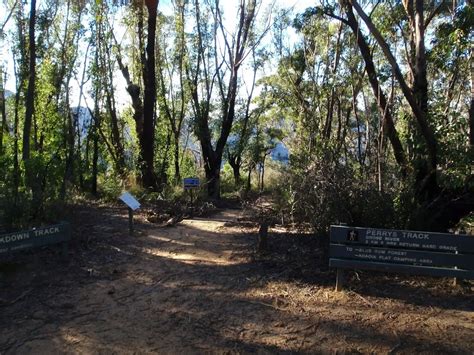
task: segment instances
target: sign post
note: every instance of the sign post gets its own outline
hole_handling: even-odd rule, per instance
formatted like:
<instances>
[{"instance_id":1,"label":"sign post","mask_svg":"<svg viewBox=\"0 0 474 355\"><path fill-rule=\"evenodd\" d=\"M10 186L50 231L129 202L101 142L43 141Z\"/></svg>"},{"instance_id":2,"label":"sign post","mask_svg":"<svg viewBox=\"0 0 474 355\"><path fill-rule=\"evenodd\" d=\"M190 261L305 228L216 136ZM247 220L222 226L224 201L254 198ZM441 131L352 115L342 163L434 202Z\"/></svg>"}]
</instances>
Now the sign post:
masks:
<instances>
[{"instance_id":1,"label":"sign post","mask_svg":"<svg viewBox=\"0 0 474 355\"><path fill-rule=\"evenodd\" d=\"M190 192L190 196L191 204L193 203L193 190L198 189L199 189L200 185L200 181L199 178L196 178L190 177L188 178L184 178L183 181L183 186L185 191L189 191Z\"/></svg>"},{"instance_id":2,"label":"sign post","mask_svg":"<svg viewBox=\"0 0 474 355\"><path fill-rule=\"evenodd\" d=\"M141 206L140 204L135 197L128 192L124 192L119 198L120 200L126 204L128 208L129 222L129 235L132 236L134 227L133 224L133 212Z\"/></svg>"},{"instance_id":3,"label":"sign post","mask_svg":"<svg viewBox=\"0 0 474 355\"><path fill-rule=\"evenodd\" d=\"M129 234L132 235L133 235L133 210L129 207L128 206L129 223Z\"/></svg>"}]
</instances>

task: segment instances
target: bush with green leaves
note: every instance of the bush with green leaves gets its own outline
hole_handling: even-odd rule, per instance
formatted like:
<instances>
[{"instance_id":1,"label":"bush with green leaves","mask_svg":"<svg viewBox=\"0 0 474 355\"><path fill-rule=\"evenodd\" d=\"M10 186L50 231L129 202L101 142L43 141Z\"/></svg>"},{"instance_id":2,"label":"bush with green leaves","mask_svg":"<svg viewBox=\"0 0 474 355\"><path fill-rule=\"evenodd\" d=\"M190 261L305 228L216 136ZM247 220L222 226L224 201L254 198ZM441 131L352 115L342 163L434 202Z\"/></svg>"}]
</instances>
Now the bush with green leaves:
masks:
<instances>
[{"instance_id":1,"label":"bush with green leaves","mask_svg":"<svg viewBox=\"0 0 474 355\"><path fill-rule=\"evenodd\" d=\"M314 161L311 165L299 168L297 160L293 162L283 175L277 194L277 205L283 220L290 220L294 222L309 222L317 234L327 234L331 224L345 224L357 226L392 227L396 223L393 192L379 192L373 184L360 178L354 168L347 164L343 164L333 159L322 158Z\"/></svg>"}]
</instances>

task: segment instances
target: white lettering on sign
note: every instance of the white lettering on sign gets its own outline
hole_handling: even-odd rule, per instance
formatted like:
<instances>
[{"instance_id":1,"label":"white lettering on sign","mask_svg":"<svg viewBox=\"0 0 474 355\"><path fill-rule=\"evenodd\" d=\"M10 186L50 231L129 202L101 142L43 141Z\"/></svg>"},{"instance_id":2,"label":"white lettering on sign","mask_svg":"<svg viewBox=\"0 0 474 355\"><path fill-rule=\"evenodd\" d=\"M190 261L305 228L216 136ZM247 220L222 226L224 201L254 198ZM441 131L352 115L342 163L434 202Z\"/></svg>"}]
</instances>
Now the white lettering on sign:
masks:
<instances>
[{"instance_id":1,"label":"white lettering on sign","mask_svg":"<svg viewBox=\"0 0 474 355\"><path fill-rule=\"evenodd\" d=\"M18 233L20 234L16 234L7 236L0 237L0 243L8 243L26 239L30 238L28 233Z\"/></svg>"},{"instance_id":2,"label":"white lettering on sign","mask_svg":"<svg viewBox=\"0 0 474 355\"><path fill-rule=\"evenodd\" d=\"M377 259L377 256L376 255L368 254L355 254L355 257L359 258L368 259Z\"/></svg>"},{"instance_id":3,"label":"white lettering on sign","mask_svg":"<svg viewBox=\"0 0 474 355\"><path fill-rule=\"evenodd\" d=\"M45 236L59 232L59 228L57 227L51 227L49 228L37 230L33 230L34 236L37 237L41 236Z\"/></svg>"},{"instance_id":4,"label":"white lettering on sign","mask_svg":"<svg viewBox=\"0 0 474 355\"><path fill-rule=\"evenodd\" d=\"M397 236L397 231L381 230L372 229L368 229L366 235L366 236L383 237L392 237L396 238L398 235Z\"/></svg>"},{"instance_id":5,"label":"white lettering on sign","mask_svg":"<svg viewBox=\"0 0 474 355\"><path fill-rule=\"evenodd\" d=\"M444 250L453 251L457 251L457 246L448 246L443 245L439 246L439 249Z\"/></svg>"},{"instance_id":6,"label":"white lettering on sign","mask_svg":"<svg viewBox=\"0 0 474 355\"><path fill-rule=\"evenodd\" d=\"M407 252L403 251L395 250L390 250L389 249L388 254L393 255L399 256L403 256L407 255Z\"/></svg>"},{"instance_id":7,"label":"white lettering on sign","mask_svg":"<svg viewBox=\"0 0 474 355\"><path fill-rule=\"evenodd\" d=\"M414 258L404 257L393 257L393 260L398 262L415 263L418 261Z\"/></svg>"},{"instance_id":8,"label":"white lettering on sign","mask_svg":"<svg viewBox=\"0 0 474 355\"><path fill-rule=\"evenodd\" d=\"M420 259L419 262L425 264L433 264L433 261L429 259Z\"/></svg>"},{"instance_id":9,"label":"white lettering on sign","mask_svg":"<svg viewBox=\"0 0 474 355\"><path fill-rule=\"evenodd\" d=\"M420 244L416 243L412 243L402 242L403 243L399 243L399 246L403 247L420 248Z\"/></svg>"},{"instance_id":10,"label":"white lettering on sign","mask_svg":"<svg viewBox=\"0 0 474 355\"><path fill-rule=\"evenodd\" d=\"M405 232L402 232L404 238L414 239L418 239L425 240L429 239L429 234L427 233L406 232Z\"/></svg>"}]
</instances>

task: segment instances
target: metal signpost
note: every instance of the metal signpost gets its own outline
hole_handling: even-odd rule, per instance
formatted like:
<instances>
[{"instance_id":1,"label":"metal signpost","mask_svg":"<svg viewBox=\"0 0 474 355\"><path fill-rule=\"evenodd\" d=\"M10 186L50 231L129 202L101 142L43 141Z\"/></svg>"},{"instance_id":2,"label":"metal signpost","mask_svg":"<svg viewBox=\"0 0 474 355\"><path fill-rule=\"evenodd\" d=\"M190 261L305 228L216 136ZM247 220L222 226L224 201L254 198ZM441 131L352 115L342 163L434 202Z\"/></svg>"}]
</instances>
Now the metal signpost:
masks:
<instances>
[{"instance_id":1,"label":"metal signpost","mask_svg":"<svg viewBox=\"0 0 474 355\"><path fill-rule=\"evenodd\" d=\"M126 204L128 208L129 220L129 233L132 237L133 233L133 211L137 210L141 206L137 199L132 195L128 192L124 192L119 198L120 200Z\"/></svg>"},{"instance_id":2,"label":"metal signpost","mask_svg":"<svg viewBox=\"0 0 474 355\"><path fill-rule=\"evenodd\" d=\"M70 230L70 225L66 222L62 222L62 223L45 227L39 227L24 231L0 235L0 254L3 254L16 251L34 248L42 246L50 245L59 243L63 243L63 256L65 257L67 253L67 242L71 239Z\"/></svg>"},{"instance_id":3,"label":"metal signpost","mask_svg":"<svg viewBox=\"0 0 474 355\"><path fill-rule=\"evenodd\" d=\"M330 266L337 268L336 290L341 290L343 280L342 269L363 269L398 272L445 277L457 277L467 279L474 279L474 237L466 235L459 235L427 232L339 226L331 226Z\"/></svg>"},{"instance_id":4,"label":"metal signpost","mask_svg":"<svg viewBox=\"0 0 474 355\"><path fill-rule=\"evenodd\" d=\"M199 189L200 185L200 181L199 178L194 177L190 177L188 178L184 178L183 181L183 186L185 191L189 191L190 193L191 204L193 201L193 190Z\"/></svg>"}]
</instances>

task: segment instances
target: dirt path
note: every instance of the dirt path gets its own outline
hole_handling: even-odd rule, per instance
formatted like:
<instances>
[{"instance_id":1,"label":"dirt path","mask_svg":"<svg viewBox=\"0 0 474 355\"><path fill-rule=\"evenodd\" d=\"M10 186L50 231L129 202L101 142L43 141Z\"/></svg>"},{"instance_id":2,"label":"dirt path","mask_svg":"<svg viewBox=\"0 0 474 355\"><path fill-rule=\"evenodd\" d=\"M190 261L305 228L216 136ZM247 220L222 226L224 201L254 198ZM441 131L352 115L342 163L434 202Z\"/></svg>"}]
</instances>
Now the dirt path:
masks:
<instances>
[{"instance_id":1,"label":"dirt path","mask_svg":"<svg viewBox=\"0 0 474 355\"><path fill-rule=\"evenodd\" d=\"M426 279L376 276L376 281L368 274L354 274L354 291L339 293L333 291L334 276L324 268L324 259L314 244L306 252L297 246L308 242L296 237L287 245L289 235L273 230L272 239L274 255L255 258L254 250L256 227L242 220L242 210L225 210L209 218L187 219L172 227L159 228L143 221L138 223L139 235L131 238L125 234L127 221L121 209L107 207L93 211L85 210L77 212L76 231L82 235L71 253L71 260L66 264L57 264L55 251L45 251L39 262L1 274L0 313L0 353L156 353L224 353L347 352L380 353L449 352L472 353L474 349L474 306L472 289L446 287L448 281L432 283ZM358 282L357 277L370 281Z\"/></svg>"}]
</instances>

